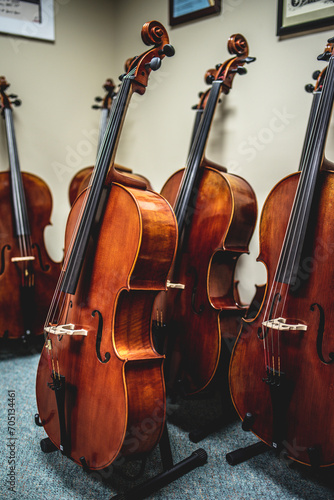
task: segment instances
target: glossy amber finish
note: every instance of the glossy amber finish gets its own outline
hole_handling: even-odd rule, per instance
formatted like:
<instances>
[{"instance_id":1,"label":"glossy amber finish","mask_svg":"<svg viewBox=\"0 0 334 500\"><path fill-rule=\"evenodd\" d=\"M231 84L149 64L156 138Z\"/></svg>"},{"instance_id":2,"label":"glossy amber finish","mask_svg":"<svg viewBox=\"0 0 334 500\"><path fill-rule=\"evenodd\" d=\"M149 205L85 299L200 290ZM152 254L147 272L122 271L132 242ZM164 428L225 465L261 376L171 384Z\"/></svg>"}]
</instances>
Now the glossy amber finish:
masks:
<instances>
[{"instance_id":1,"label":"glossy amber finish","mask_svg":"<svg viewBox=\"0 0 334 500\"><path fill-rule=\"evenodd\" d=\"M157 293L165 289L167 276L173 261L177 238L176 221L171 208L161 196L155 193L112 184L96 241L91 240L75 296L68 297L62 320L63 324L70 322L88 329L88 335L75 337L50 335L54 355L59 361L61 374L65 376L67 391L65 403L65 414L68 433L71 437L70 457L80 465L80 458L84 456L89 468L100 469L109 465L119 453L123 455L141 453L152 449L160 439L165 419L165 392L162 370L163 357L154 350L150 334L150 316L153 302ZM44 347L38 369L36 392L39 416L49 437L59 448L60 442L59 425L55 395L46 384L51 380L46 346ZM70 213L66 231L66 248L74 230L85 194L83 192L76 200ZM99 318L103 323L99 360L96 347ZM104 363L108 351L111 359Z\"/></svg>"},{"instance_id":2,"label":"glossy amber finish","mask_svg":"<svg viewBox=\"0 0 334 500\"><path fill-rule=\"evenodd\" d=\"M169 334L170 351L168 383L173 386L177 379L182 379L184 392L194 393L204 389L209 384L216 372L221 355L223 342L230 346L237 334L241 315L245 314L245 308L236 301L237 297L234 281L235 266L240 255L248 251L248 244L254 229L257 213L257 206L255 194L247 182L239 176L227 174L210 167L201 167L196 203L193 211L191 223L187 225L182 247L182 253L178 255L176 265L170 277L171 282L185 284L184 290L170 289L166 295L164 305ZM179 170L169 179L162 190L162 194L173 206L183 175L183 170Z\"/></svg>"},{"instance_id":3,"label":"glossy amber finish","mask_svg":"<svg viewBox=\"0 0 334 500\"><path fill-rule=\"evenodd\" d=\"M36 259L32 262L34 281L28 307L22 306L21 286L22 278L22 263L10 260L21 255L18 240L14 233L14 224L11 193L10 178L9 172L1 172L0 177L0 242L1 254L0 277L0 314L1 322L0 337L15 339L23 337L25 332L24 317L29 318L29 322L32 326L31 335L42 335L44 322L59 275L61 267L60 263L53 262L46 251L44 240L44 229L51 224L50 219L52 207L52 198L49 188L43 180L32 174L22 173L22 177L31 232L32 256Z\"/></svg>"},{"instance_id":4,"label":"glossy amber finish","mask_svg":"<svg viewBox=\"0 0 334 500\"><path fill-rule=\"evenodd\" d=\"M76 198L83 190L89 186L91 175L93 171L94 167L86 167L78 172L73 178L70 184L69 191L69 200L71 205L73 204ZM152 189L150 182L147 178L139 174L133 174L131 169L117 164L116 163L115 168L119 171L125 173L129 178L134 179L139 179L146 184L147 189Z\"/></svg>"},{"instance_id":5,"label":"glossy amber finish","mask_svg":"<svg viewBox=\"0 0 334 500\"><path fill-rule=\"evenodd\" d=\"M319 465L326 466L334 464L334 429L332 416L334 399L334 365L333 361L334 343L332 325L334 320L333 297L334 270L333 235L333 221L334 172L322 170L319 175L317 195L312 208L311 222L308 227L302 262L302 286L294 291L289 290L285 302L286 317L307 325L307 331L281 332L281 371L284 375L289 388L288 397L282 402L279 413L282 432L283 447L289 457L310 466L311 460L308 449L320 450ZM244 419L247 412L254 416L253 432L270 446L273 442L273 410L270 385L264 381L266 377L261 330L271 288L300 174L296 173L284 179L273 188L264 205L260 223L260 254L258 258L267 268L267 287L263 302L257 317L244 322L232 354L229 379L233 402L240 417ZM324 311L324 325L321 324L320 310Z\"/></svg>"},{"instance_id":6,"label":"glossy amber finish","mask_svg":"<svg viewBox=\"0 0 334 500\"><path fill-rule=\"evenodd\" d=\"M151 310L157 293L166 289L166 280L174 259L177 239L177 227L173 210L162 196L146 189L145 182L136 178L127 177L114 168L113 161L128 103L133 92L144 93L151 70L149 63L153 57L165 56L163 49L169 40L165 28L157 21L144 24L142 35L145 42L155 47L135 58L130 77L124 77L120 94L111 117L112 125L106 129L98 157L94 181L91 186L77 197L70 212L65 235L66 254L63 271L64 278L56 292L45 328L46 338L37 373L36 391L39 414L43 426L53 443L74 461L92 470L108 467L118 455L138 454L151 450L160 439L165 419L165 390L162 370L163 356L157 353L152 343L150 326ZM69 323L73 324L75 336L69 335L64 327ZM50 385L64 398L57 404L55 394Z\"/></svg>"}]
</instances>

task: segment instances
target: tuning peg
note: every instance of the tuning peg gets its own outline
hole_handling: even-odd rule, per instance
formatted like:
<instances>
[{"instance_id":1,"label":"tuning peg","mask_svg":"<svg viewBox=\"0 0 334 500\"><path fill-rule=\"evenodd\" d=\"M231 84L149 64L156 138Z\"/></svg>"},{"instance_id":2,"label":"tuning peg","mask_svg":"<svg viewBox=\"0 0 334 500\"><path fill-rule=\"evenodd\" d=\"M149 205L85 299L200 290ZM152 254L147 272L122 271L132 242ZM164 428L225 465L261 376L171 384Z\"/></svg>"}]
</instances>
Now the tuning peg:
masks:
<instances>
[{"instance_id":1,"label":"tuning peg","mask_svg":"<svg viewBox=\"0 0 334 500\"><path fill-rule=\"evenodd\" d=\"M198 104L194 105L191 107L191 109L196 110L198 106L196 105Z\"/></svg>"},{"instance_id":2,"label":"tuning peg","mask_svg":"<svg viewBox=\"0 0 334 500\"><path fill-rule=\"evenodd\" d=\"M241 61L239 62L248 64L253 62L257 59L254 57L247 56L247 57L241 60Z\"/></svg>"},{"instance_id":3,"label":"tuning peg","mask_svg":"<svg viewBox=\"0 0 334 500\"><path fill-rule=\"evenodd\" d=\"M163 54L168 57L170 57L174 55L175 54L175 50L173 46L169 44L165 44L161 50L159 50L158 54Z\"/></svg>"},{"instance_id":4,"label":"tuning peg","mask_svg":"<svg viewBox=\"0 0 334 500\"><path fill-rule=\"evenodd\" d=\"M221 64L216 64L215 69L218 70L221 66Z\"/></svg>"},{"instance_id":5,"label":"tuning peg","mask_svg":"<svg viewBox=\"0 0 334 500\"><path fill-rule=\"evenodd\" d=\"M210 85L211 84L212 84L215 79L214 75L210 74L206 77L206 83Z\"/></svg>"},{"instance_id":6,"label":"tuning peg","mask_svg":"<svg viewBox=\"0 0 334 500\"><path fill-rule=\"evenodd\" d=\"M306 86L305 84L305 91L309 93L312 93L313 92L315 87L311 84L307 84Z\"/></svg>"},{"instance_id":7,"label":"tuning peg","mask_svg":"<svg viewBox=\"0 0 334 500\"><path fill-rule=\"evenodd\" d=\"M95 105L90 106L93 108L91 109L101 109L101 106Z\"/></svg>"},{"instance_id":8,"label":"tuning peg","mask_svg":"<svg viewBox=\"0 0 334 500\"><path fill-rule=\"evenodd\" d=\"M22 103L22 101L18 99L17 99L13 101L12 100L12 104L15 106L20 106Z\"/></svg>"},{"instance_id":9,"label":"tuning peg","mask_svg":"<svg viewBox=\"0 0 334 500\"><path fill-rule=\"evenodd\" d=\"M153 71L155 71L159 69L161 65L161 59L158 57L153 57L151 61L145 65L147 69L148 68L149 68Z\"/></svg>"},{"instance_id":10,"label":"tuning peg","mask_svg":"<svg viewBox=\"0 0 334 500\"><path fill-rule=\"evenodd\" d=\"M18 96L19 95L14 94L10 94L8 97L12 99L16 99Z\"/></svg>"},{"instance_id":11,"label":"tuning peg","mask_svg":"<svg viewBox=\"0 0 334 500\"><path fill-rule=\"evenodd\" d=\"M247 73L247 69L242 66L238 66L237 70L236 70L238 74L243 75Z\"/></svg>"},{"instance_id":12,"label":"tuning peg","mask_svg":"<svg viewBox=\"0 0 334 500\"><path fill-rule=\"evenodd\" d=\"M330 43L334 43L334 37L332 37L328 39L327 42Z\"/></svg>"},{"instance_id":13,"label":"tuning peg","mask_svg":"<svg viewBox=\"0 0 334 500\"><path fill-rule=\"evenodd\" d=\"M94 100L97 102L100 102L104 99L101 97L97 96L97 98L96 96Z\"/></svg>"},{"instance_id":14,"label":"tuning peg","mask_svg":"<svg viewBox=\"0 0 334 500\"><path fill-rule=\"evenodd\" d=\"M317 60L329 61L327 60L329 60L331 56L331 52L324 52L324 53L319 55L317 58Z\"/></svg>"},{"instance_id":15,"label":"tuning peg","mask_svg":"<svg viewBox=\"0 0 334 500\"><path fill-rule=\"evenodd\" d=\"M316 70L318 71L314 71L312 75L312 78L315 80L317 80L321 72L319 71L321 70Z\"/></svg>"}]
</instances>

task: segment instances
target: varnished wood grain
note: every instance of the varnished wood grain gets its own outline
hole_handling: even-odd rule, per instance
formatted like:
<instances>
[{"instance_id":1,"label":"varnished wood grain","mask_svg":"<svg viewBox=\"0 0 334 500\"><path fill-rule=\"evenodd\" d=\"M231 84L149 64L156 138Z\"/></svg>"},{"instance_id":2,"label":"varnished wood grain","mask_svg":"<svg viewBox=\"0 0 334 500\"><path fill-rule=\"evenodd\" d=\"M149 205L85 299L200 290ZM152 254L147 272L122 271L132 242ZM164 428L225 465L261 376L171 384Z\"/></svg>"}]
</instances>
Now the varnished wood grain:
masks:
<instances>
[{"instance_id":1,"label":"varnished wood grain","mask_svg":"<svg viewBox=\"0 0 334 500\"><path fill-rule=\"evenodd\" d=\"M49 256L45 247L44 238L44 232L46 227L51 224L50 219L52 207L52 198L49 188L43 180L32 174L22 173L22 176L31 233L32 255L35 259L32 264L34 276L33 305L31 310L32 326L31 335L42 335L45 319L60 272L61 264L53 261ZM3 271L0 275L0 316L1 320L0 337L6 336L10 339L17 339L23 337L24 329L20 287L21 289L22 277L21 264L10 260L21 255L18 239L15 234L10 181L10 174L3 171L0 175L0 248L3 258ZM41 260L39 256L38 247L40 251Z\"/></svg>"},{"instance_id":2,"label":"varnished wood grain","mask_svg":"<svg viewBox=\"0 0 334 500\"><path fill-rule=\"evenodd\" d=\"M174 257L177 238L176 221L171 208L161 196L149 191L142 191L112 184L97 234L91 238L84 265L75 295L69 296L63 315L62 322L71 322L88 330L87 337L67 337L57 338L51 334L54 355L59 361L59 368L66 381L66 397L65 410L67 427L71 442L70 457L79 464L83 455L90 469L100 469L110 464L120 454L136 454L152 449L160 439L165 417L165 392L162 371L163 357L156 352L151 342L150 321L152 304L156 294L163 289ZM38 369L36 392L39 414L49 437L59 447L60 442L58 417L54 393L46 384L51 381L45 346ZM85 194L81 193L72 207L66 231L66 249L72 236ZM109 362L103 363L97 358L96 345L99 315L93 311L98 311L103 319L102 339L100 349L103 362L107 351L111 356ZM153 255L157 248L162 248L161 255ZM156 259L161 266L152 264ZM152 419L156 424L149 425ZM140 265L136 272L138 261Z\"/></svg>"},{"instance_id":3,"label":"varnished wood grain","mask_svg":"<svg viewBox=\"0 0 334 500\"><path fill-rule=\"evenodd\" d=\"M307 325L307 331L281 332L281 369L292 390L285 415L285 434L283 440L283 449L289 457L310 466L310 457L307 450L314 447L320 451L320 466L328 466L334 464L334 428L332 420L334 397L334 363L326 364L320 358L317 351L318 332L321 328L318 307L312 308L312 304L319 304L325 313L322 350L325 361L330 361L329 353L334 351L334 340L332 328L334 317L333 301L334 279L334 250L333 235L334 181L333 172L323 170L319 175L316 198L313 202L310 223L308 227L301 266L301 286L288 292L285 304L286 317ZM263 381L267 376L265 367L263 342L258 336L268 303L269 292L271 288L300 174L296 173L286 178L274 187L264 204L260 225L260 254L258 260L262 261L266 267L268 275L266 292L262 306L256 318L245 321L241 330L232 355L230 369L230 385L233 402L242 420L249 411L254 417L253 432L269 445L273 443L273 412L269 385Z\"/></svg>"}]
</instances>

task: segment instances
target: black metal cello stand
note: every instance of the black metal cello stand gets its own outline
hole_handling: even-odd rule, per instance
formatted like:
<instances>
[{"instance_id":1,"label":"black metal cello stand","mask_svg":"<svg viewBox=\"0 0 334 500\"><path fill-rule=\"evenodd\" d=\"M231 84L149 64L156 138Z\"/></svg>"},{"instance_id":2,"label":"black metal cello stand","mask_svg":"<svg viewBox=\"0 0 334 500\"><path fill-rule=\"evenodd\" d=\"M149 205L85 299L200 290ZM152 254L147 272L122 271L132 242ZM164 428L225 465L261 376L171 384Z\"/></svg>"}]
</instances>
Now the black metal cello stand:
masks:
<instances>
[{"instance_id":1,"label":"black metal cello stand","mask_svg":"<svg viewBox=\"0 0 334 500\"><path fill-rule=\"evenodd\" d=\"M233 466L239 464L267 451L273 449L268 445L261 441L260 441L253 444L243 448L238 449L226 454L226 459L229 465ZM246 432L250 430L254 422L254 418L251 413L247 413L242 424L242 429Z\"/></svg>"},{"instance_id":2,"label":"black metal cello stand","mask_svg":"<svg viewBox=\"0 0 334 500\"><path fill-rule=\"evenodd\" d=\"M141 500L146 498L154 492L169 484L184 475L198 467L205 464L207 460L207 454L205 450L200 448L195 451L189 456L176 464L173 463L173 459L170 444L168 433L167 424L165 424L164 430L161 438L159 444L163 472L151 478L123 493L112 496L110 500Z\"/></svg>"},{"instance_id":3,"label":"black metal cello stand","mask_svg":"<svg viewBox=\"0 0 334 500\"><path fill-rule=\"evenodd\" d=\"M263 442L260 441L253 444L243 448L238 449L226 454L226 459L229 465L237 465L267 451L271 450L272 448Z\"/></svg>"},{"instance_id":4,"label":"black metal cello stand","mask_svg":"<svg viewBox=\"0 0 334 500\"><path fill-rule=\"evenodd\" d=\"M133 487L126 492L120 493L114 496L110 497L110 500L142 500L156 491L176 480L196 468L203 465L207 462L207 454L205 450L201 448L197 449L189 456L178 463L174 464L169 439L167 425L166 423L159 444L163 472ZM58 451L58 448L53 444L49 437L41 440L40 445L43 452L48 453ZM35 413L35 425L43 426L39 419L39 415ZM90 471L83 457L82 465L88 474ZM140 472L143 473L143 466Z\"/></svg>"}]
</instances>

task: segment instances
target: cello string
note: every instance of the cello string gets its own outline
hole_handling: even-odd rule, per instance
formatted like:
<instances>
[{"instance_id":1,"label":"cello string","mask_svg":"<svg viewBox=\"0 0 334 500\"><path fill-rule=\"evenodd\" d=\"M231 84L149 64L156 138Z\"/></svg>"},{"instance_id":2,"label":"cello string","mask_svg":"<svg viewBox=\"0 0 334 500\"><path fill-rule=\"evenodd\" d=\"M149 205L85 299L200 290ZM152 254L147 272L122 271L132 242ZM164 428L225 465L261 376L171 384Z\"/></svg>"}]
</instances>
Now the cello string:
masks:
<instances>
[{"instance_id":1,"label":"cello string","mask_svg":"<svg viewBox=\"0 0 334 500\"><path fill-rule=\"evenodd\" d=\"M191 178L193 174L193 170L199 166L198 155L200 147L200 144L202 141L204 125L207 120L209 110L212 100L212 98L210 102L210 95L208 101L206 108L207 110L206 114L204 110L204 112L202 120L198 128L191 146L190 152L188 158L186 165L186 169L184 174L177 198L174 211L178 222L180 221L181 214L185 207L185 200L188 195L190 182L190 178ZM179 224L179 232L181 232L180 223Z\"/></svg>"},{"instance_id":2,"label":"cello string","mask_svg":"<svg viewBox=\"0 0 334 500\"><path fill-rule=\"evenodd\" d=\"M15 224L17 232L17 236L19 244L20 256L23 257L28 256L30 247L26 238L26 235L28 224L24 225L24 218L27 220L26 206L24 202L24 194L20 188L19 177L22 185L22 179L20 175L20 168L16 144L12 110L10 107L4 110L6 130L10 167L10 172L12 191L12 197L14 208L14 212ZM28 270L26 261L22 261L19 265L21 269L21 284L23 287L27 285L27 279L29 280Z\"/></svg>"},{"instance_id":3,"label":"cello string","mask_svg":"<svg viewBox=\"0 0 334 500\"><path fill-rule=\"evenodd\" d=\"M307 155L303 163L302 176L298 185L296 207L294 214L292 241L300 241L302 236L303 222L305 225L309 215L310 208L314 194L315 184L318 173L323 152L325 139L333 103L333 92L329 86L324 83L325 87L323 91L312 130L310 140L307 149ZM291 245L288 249L288 260L295 263L298 250L297 245ZM326 82L328 73L328 80L332 82L334 75L333 63L331 63L326 74ZM288 282L291 282L295 266L290 266Z\"/></svg>"},{"instance_id":4,"label":"cello string","mask_svg":"<svg viewBox=\"0 0 334 500\"><path fill-rule=\"evenodd\" d=\"M310 206L310 201L307 203L312 194L312 177L315 175L313 169L307 166L313 163L320 158L319 153L323 148L323 142L319 140L319 135L318 130L323 131L326 123L330 117L324 115L319 103L309 140L307 145L306 152L302 165L302 172L298 185L284 240L281 253L276 270L275 277L275 281L280 265L283 271L282 262L286 263L289 261L295 263L298 250L297 245L289 244L291 245L284 244L288 239L299 242L297 238L301 238L302 226L300 222L305 220ZM326 109L333 104L333 98L328 91L321 96L322 107ZM289 266L289 277L286 281L290 286L295 266ZM284 310L287 297L287 291L285 292L283 302L280 306L282 311ZM280 353L280 335L278 330L278 353ZM275 313L277 312L278 306L278 302L275 307ZM281 283L280 292L283 288L283 283ZM267 310L271 302L272 301L268 301ZM331 74L333 72L331 63ZM287 274L285 270L284 276ZM287 263L284 267L287 268Z\"/></svg>"},{"instance_id":5,"label":"cello string","mask_svg":"<svg viewBox=\"0 0 334 500\"><path fill-rule=\"evenodd\" d=\"M96 182L103 183L107 173L110 160L110 150L109 143L112 143L111 138L117 134L120 128L120 123L123 113L123 107L121 100L119 106L115 106L114 120L110 120L109 129L110 133L106 133L103 142L103 146L100 150L97 161L97 174L95 177ZM63 315L64 309L67 303L67 298L68 294L64 293L61 301L61 291L58 287L53 298L59 297L58 301L53 300L53 304L49 311L52 311L56 302L60 305L58 313L57 324L58 324ZM130 82L123 93L126 97L130 88ZM92 193L91 191L87 198L88 201L85 204L85 211L87 210L88 202L90 199ZM57 368L59 373L59 364L57 359ZM52 341L51 344L50 342L52 352L53 350ZM95 193L95 189L93 187L93 194ZM79 235L76 235L76 239ZM73 234L72 239L73 241Z\"/></svg>"},{"instance_id":6,"label":"cello string","mask_svg":"<svg viewBox=\"0 0 334 500\"><path fill-rule=\"evenodd\" d=\"M100 134L97 153L97 157L98 159L99 152L104 142L104 138L108 125L109 122L111 121L114 110L116 104L116 100L117 94L115 94L112 99L112 104L110 108L110 110L103 109L102 112L104 111L108 111L108 113L107 117L102 120L102 116L101 119L100 130L102 130L102 125L104 130L102 134ZM90 177L89 183L87 187L90 188L93 182L96 171L96 166L95 166ZM104 125L104 120L106 120L106 122ZM96 163L97 165L97 160Z\"/></svg>"},{"instance_id":7,"label":"cello string","mask_svg":"<svg viewBox=\"0 0 334 500\"><path fill-rule=\"evenodd\" d=\"M64 273L69 271L65 267L68 262L74 242L77 237L77 232L79 225L81 222L84 211L90 208L86 206L94 193L94 189L92 190L87 191L85 197L85 201L82 205L80 215L77 221L75 229L73 233L69 247L69 250L66 254L65 261L56 289L46 321L46 325L48 325L50 320L51 315L55 313L55 306L57 301L60 305L58 308L58 316L57 323L61 319L66 301L66 293L63 293L63 297L61 301L60 285L64 277ZM118 107L116 102L115 108L111 116L106 130L104 136L97 158L94 176L94 185L101 181L100 176L103 180L104 174L103 170L107 167L106 162L108 159L108 139L113 135L117 133L117 126L123 109L120 110L122 102ZM120 92L121 97L125 92L124 85L122 84ZM73 271L69 270L70 274Z\"/></svg>"},{"instance_id":8,"label":"cello string","mask_svg":"<svg viewBox=\"0 0 334 500\"><path fill-rule=\"evenodd\" d=\"M202 157L209 129L212 121L213 115L218 99L222 83L219 79L213 82L209 97L203 113L203 116L195 135L187 161L186 168L178 194L175 206L175 214L178 221L180 234L181 234L183 224L182 218L184 219L189 197L190 197L195 179Z\"/></svg>"}]
</instances>

